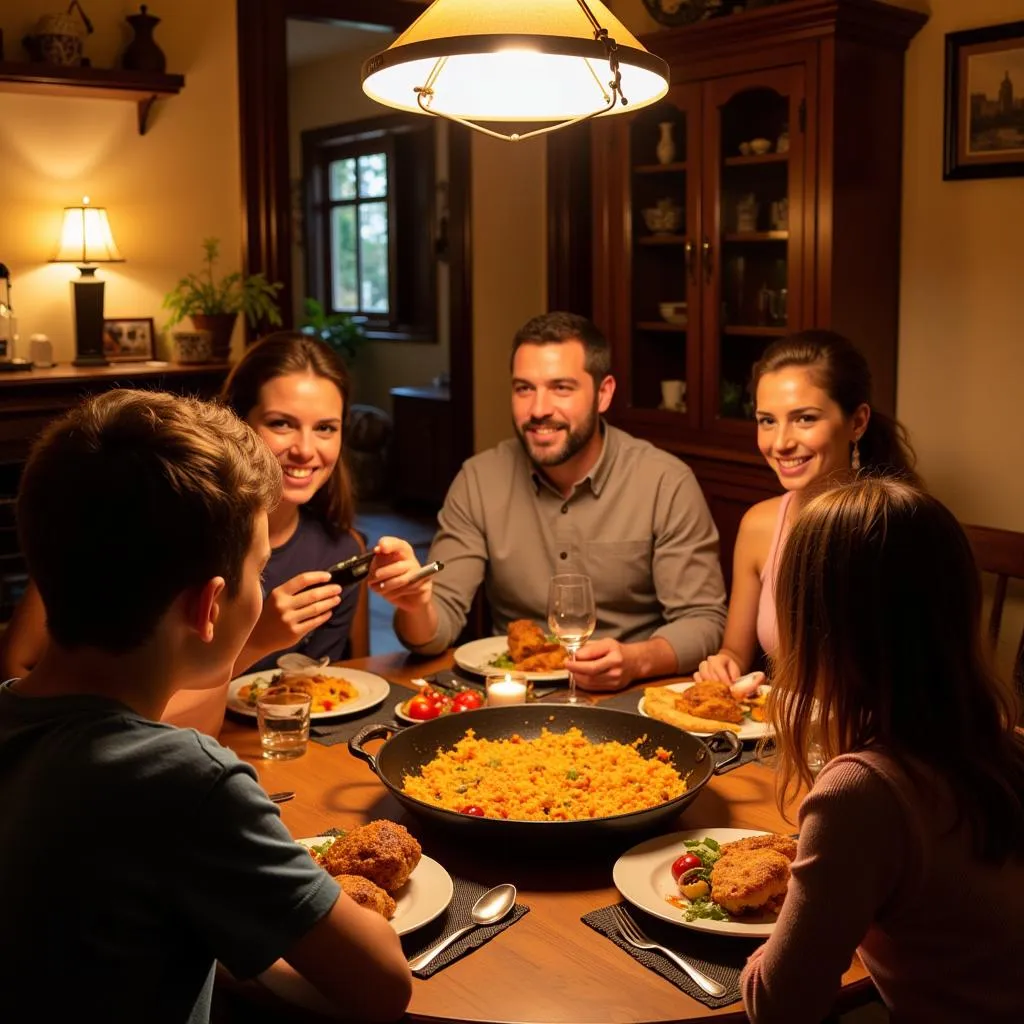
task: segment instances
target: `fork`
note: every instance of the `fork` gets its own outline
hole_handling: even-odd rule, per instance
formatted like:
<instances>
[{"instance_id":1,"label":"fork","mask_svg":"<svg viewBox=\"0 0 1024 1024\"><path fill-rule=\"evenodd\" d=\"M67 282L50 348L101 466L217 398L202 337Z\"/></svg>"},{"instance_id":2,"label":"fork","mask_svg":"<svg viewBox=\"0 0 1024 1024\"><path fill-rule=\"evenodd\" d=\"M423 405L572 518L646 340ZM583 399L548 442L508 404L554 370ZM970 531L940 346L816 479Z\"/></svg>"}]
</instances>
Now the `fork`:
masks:
<instances>
[{"instance_id":1,"label":"fork","mask_svg":"<svg viewBox=\"0 0 1024 1024\"><path fill-rule=\"evenodd\" d=\"M721 996L725 994L726 988L706 975L690 963L668 948L650 940L640 929L621 905L615 905L611 909L618 930L623 940L638 949L657 950L676 964L706 993L713 996Z\"/></svg>"}]
</instances>

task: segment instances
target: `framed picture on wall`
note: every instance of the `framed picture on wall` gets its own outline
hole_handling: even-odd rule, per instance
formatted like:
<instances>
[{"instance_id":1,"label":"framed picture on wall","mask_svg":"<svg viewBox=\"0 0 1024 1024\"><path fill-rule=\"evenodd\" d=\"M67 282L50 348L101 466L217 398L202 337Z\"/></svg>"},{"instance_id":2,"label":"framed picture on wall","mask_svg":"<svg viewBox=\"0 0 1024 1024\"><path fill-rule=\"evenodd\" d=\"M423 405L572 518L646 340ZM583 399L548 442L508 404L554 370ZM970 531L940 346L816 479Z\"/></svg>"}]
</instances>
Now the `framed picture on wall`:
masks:
<instances>
[{"instance_id":1,"label":"framed picture on wall","mask_svg":"<svg viewBox=\"0 0 1024 1024\"><path fill-rule=\"evenodd\" d=\"M946 34L945 86L944 180L1024 176L1024 21Z\"/></svg>"},{"instance_id":2,"label":"framed picture on wall","mask_svg":"<svg viewBox=\"0 0 1024 1024\"><path fill-rule=\"evenodd\" d=\"M104 354L109 361L122 362L152 360L154 356L154 318L124 318L104 320L103 342Z\"/></svg>"}]
</instances>

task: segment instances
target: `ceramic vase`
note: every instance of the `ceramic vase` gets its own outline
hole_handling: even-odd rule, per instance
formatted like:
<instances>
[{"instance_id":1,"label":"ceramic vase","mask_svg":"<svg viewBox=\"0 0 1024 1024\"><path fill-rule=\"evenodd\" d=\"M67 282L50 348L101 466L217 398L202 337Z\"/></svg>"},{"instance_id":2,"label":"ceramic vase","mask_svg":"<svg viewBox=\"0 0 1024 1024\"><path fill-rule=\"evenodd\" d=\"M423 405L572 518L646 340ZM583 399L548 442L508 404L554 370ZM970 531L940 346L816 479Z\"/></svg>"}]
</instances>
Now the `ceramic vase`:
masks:
<instances>
[{"instance_id":1,"label":"ceramic vase","mask_svg":"<svg viewBox=\"0 0 1024 1024\"><path fill-rule=\"evenodd\" d=\"M659 123L660 136L656 146L656 154L658 162L663 165L671 164L675 160L676 148L673 133L674 124L668 121Z\"/></svg>"},{"instance_id":2,"label":"ceramic vase","mask_svg":"<svg viewBox=\"0 0 1024 1024\"><path fill-rule=\"evenodd\" d=\"M125 17L134 31L134 37L122 56L122 67L127 70L131 70L163 73L166 67L165 55L153 39L153 32L160 19L147 13L147 5L141 5L139 13Z\"/></svg>"}]
</instances>

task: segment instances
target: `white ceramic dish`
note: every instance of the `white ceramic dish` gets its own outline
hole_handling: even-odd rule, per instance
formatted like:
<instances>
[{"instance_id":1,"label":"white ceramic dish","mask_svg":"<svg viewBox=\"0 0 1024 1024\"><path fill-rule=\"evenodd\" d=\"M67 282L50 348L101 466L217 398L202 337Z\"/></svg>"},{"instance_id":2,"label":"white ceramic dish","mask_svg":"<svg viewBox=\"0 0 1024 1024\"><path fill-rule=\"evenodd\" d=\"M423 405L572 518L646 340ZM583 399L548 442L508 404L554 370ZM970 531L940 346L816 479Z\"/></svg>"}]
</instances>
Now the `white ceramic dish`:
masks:
<instances>
[{"instance_id":1,"label":"white ceramic dish","mask_svg":"<svg viewBox=\"0 0 1024 1024\"><path fill-rule=\"evenodd\" d=\"M755 721L746 717L738 730L738 738L742 741L756 740L769 733L769 727L767 723ZM681 693L693 686L692 682L669 684L666 688L674 692ZM637 709L640 714L648 717L644 705L644 699L642 696L638 703ZM692 735L703 737L713 734L708 732L693 732ZM767 690L767 685L762 689Z\"/></svg>"},{"instance_id":2,"label":"white ceramic dish","mask_svg":"<svg viewBox=\"0 0 1024 1024\"><path fill-rule=\"evenodd\" d=\"M359 670L326 667L316 669L315 674L336 677L344 677L356 687L358 694L354 699L338 705L337 709L311 713L310 720L320 720L345 716L369 709L381 703L388 697L390 690L388 682L380 676ZM261 678L269 680L278 670L268 670L238 677L229 683L227 705L232 711L255 718L257 713L255 707L238 698L240 688Z\"/></svg>"},{"instance_id":3,"label":"white ceramic dish","mask_svg":"<svg viewBox=\"0 0 1024 1024\"><path fill-rule=\"evenodd\" d=\"M456 665L465 670L482 675L504 671L490 663L508 650L507 638L503 636L482 638L465 644L456 649L453 656ZM527 679L536 682L559 681L567 679L567 673L564 669L551 672L524 672Z\"/></svg>"},{"instance_id":4,"label":"white ceramic dish","mask_svg":"<svg viewBox=\"0 0 1024 1024\"><path fill-rule=\"evenodd\" d=\"M396 911L389 923L400 936L422 927L437 918L448 906L453 896L454 886L451 877L441 864L424 855L406 883L393 897L396 902ZM318 846L331 837L321 837L303 838L296 841L307 847Z\"/></svg>"},{"instance_id":5,"label":"white ceramic dish","mask_svg":"<svg viewBox=\"0 0 1024 1024\"><path fill-rule=\"evenodd\" d=\"M686 851L684 841L710 837L723 844L751 836L768 834L757 830L726 828L707 828L690 830L657 837L631 848L618 859L613 867L613 882L623 897L631 904L662 920L686 928L720 935L750 938L764 938L772 933L776 918L775 914L724 921L705 919L686 921L683 910L668 901L667 897L680 895L671 873L671 864Z\"/></svg>"}]
</instances>

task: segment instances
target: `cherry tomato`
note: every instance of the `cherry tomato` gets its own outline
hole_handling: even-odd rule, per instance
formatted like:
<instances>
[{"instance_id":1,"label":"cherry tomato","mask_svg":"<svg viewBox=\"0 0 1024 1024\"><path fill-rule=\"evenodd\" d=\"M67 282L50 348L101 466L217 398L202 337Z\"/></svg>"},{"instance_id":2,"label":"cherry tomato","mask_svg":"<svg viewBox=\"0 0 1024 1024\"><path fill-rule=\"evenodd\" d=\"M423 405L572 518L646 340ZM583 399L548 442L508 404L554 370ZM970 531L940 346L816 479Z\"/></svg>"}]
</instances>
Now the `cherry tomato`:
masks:
<instances>
[{"instance_id":1,"label":"cherry tomato","mask_svg":"<svg viewBox=\"0 0 1024 1024\"><path fill-rule=\"evenodd\" d=\"M480 709L483 705L483 698L478 692L471 690L466 690L461 692L453 699L452 706L452 711L457 712Z\"/></svg>"},{"instance_id":2,"label":"cherry tomato","mask_svg":"<svg viewBox=\"0 0 1024 1024\"><path fill-rule=\"evenodd\" d=\"M474 816L482 817L486 816L483 809L475 805L468 805L462 808L461 808L459 813Z\"/></svg>"},{"instance_id":3,"label":"cherry tomato","mask_svg":"<svg viewBox=\"0 0 1024 1024\"><path fill-rule=\"evenodd\" d=\"M422 688L419 695L423 697L430 702L443 708L450 703L450 699L439 691L429 686Z\"/></svg>"},{"instance_id":4,"label":"cherry tomato","mask_svg":"<svg viewBox=\"0 0 1024 1024\"><path fill-rule=\"evenodd\" d=\"M698 855L691 853L685 853L674 861L671 867L671 872L674 880L678 880L681 875L686 871L691 869L702 867L703 863Z\"/></svg>"},{"instance_id":5,"label":"cherry tomato","mask_svg":"<svg viewBox=\"0 0 1024 1024\"><path fill-rule=\"evenodd\" d=\"M409 717L418 720L428 720L433 719L439 716L441 712L441 707L430 700L422 694L417 694L408 701L406 710Z\"/></svg>"}]
</instances>

